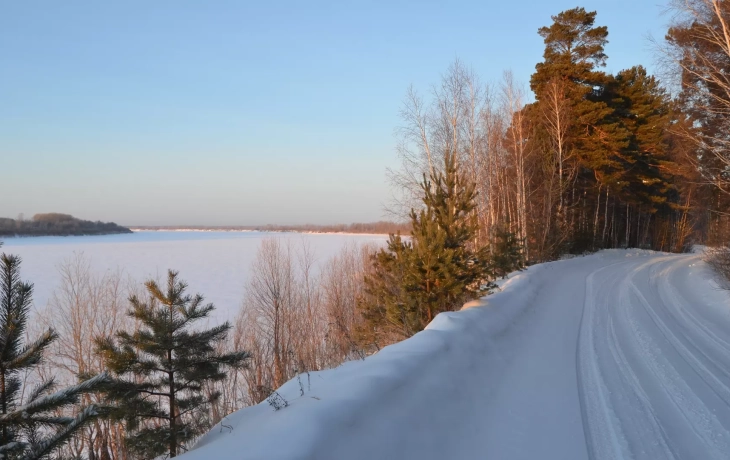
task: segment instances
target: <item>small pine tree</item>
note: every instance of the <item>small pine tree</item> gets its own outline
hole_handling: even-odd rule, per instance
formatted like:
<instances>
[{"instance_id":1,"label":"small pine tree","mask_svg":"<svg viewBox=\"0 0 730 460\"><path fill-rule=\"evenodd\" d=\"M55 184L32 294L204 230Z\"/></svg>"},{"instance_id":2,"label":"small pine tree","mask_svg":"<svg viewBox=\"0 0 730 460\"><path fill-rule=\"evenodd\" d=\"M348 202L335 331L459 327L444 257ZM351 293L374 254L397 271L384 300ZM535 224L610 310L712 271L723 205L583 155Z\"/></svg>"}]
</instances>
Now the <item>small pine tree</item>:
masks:
<instances>
[{"instance_id":1,"label":"small pine tree","mask_svg":"<svg viewBox=\"0 0 730 460\"><path fill-rule=\"evenodd\" d=\"M117 332L116 339L109 337L96 338L97 347L106 365L116 376L106 390L107 396L115 404L110 415L125 422L129 435L126 441L130 449L142 458L153 458L165 454L175 458L196 437L210 427L207 409L210 404L219 398L219 393L204 391L207 384L226 379L225 367L242 367L250 356L247 352L220 353L216 346L225 340L231 327L228 322L209 329L194 328L194 322L207 318L214 309L213 304L204 304L202 295L191 296L184 293L188 284L179 280L177 271L168 271L167 288L163 291L154 280L144 283L150 298L146 303L135 296L130 297L131 308L127 314L138 322L139 327L132 333L124 331Z\"/></svg>"},{"instance_id":2,"label":"small pine tree","mask_svg":"<svg viewBox=\"0 0 730 460\"><path fill-rule=\"evenodd\" d=\"M492 248L492 263L495 277L505 278L509 273L524 269L525 263L523 249L523 245L514 232L509 231L505 226L497 230L496 235L496 240Z\"/></svg>"},{"instance_id":3,"label":"small pine tree","mask_svg":"<svg viewBox=\"0 0 730 460\"><path fill-rule=\"evenodd\" d=\"M365 320L364 331L360 336L373 341L380 335L408 337L423 329L438 313L458 308L466 301L477 297L492 287L488 250L484 247L474 248L478 227L475 211L476 186L459 171L455 156L449 153L445 158L443 172L435 172L429 180L425 176L422 185L424 209L411 211L412 232L410 242L397 235L391 235L386 249L380 251L373 257L373 271L366 279L366 295L360 305Z\"/></svg>"},{"instance_id":4,"label":"small pine tree","mask_svg":"<svg viewBox=\"0 0 730 460\"><path fill-rule=\"evenodd\" d=\"M21 374L29 371L41 363L45 349L58 337L51 328L29 344L24 341L32 299L33 285L20 280L20 257L2 254L0 258L0 411L0 458L30 460L44 458L56 451L83 427L99 414L100 409L93 405L82 409L76 417L64 417L55 415L58 410L77 404L81 395L94 391L109 380L106 374L101 374L74 386L52 393L55 386L54 379L40 381L23 402L21 391Z\"/></svg>"},{"instance_id":5,"label":"small pine tree","mask_svg":"<svg viewBox=\"0 0 730 460\"><path fill-rule=\"evenodd\" d=\"M358 306L364 321L356 332L357 340L364 346L375 345L377 349L382 342L391 342L396 339L407 337L420 330L422 322L417 300L411 293L406 278L413 258L411 242L405 241L399 233L390 235L387 247L373 254L371 270L365 277L365 296L361 298Z\"/></svg>"}]
</instances>

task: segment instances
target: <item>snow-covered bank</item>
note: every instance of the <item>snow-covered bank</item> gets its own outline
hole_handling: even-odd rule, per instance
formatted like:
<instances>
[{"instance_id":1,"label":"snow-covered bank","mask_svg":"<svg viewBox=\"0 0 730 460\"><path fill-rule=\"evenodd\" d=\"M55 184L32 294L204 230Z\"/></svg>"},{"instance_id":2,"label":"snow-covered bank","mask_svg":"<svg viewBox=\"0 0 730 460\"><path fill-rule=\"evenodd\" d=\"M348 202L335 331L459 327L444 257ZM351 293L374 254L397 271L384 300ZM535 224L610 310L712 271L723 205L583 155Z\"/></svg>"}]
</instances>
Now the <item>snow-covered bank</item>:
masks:
<instances>
[{"instance_id":1,"label":"snow-covered bank","mask_svg":"<svg viewBox=\"0 0 730 460\"><path fill-rule=\"evenodd\" d=\"M535 266L507 281L501 292L487 298L480 307L439 315L424 332L368 358L290 381L277 391L290 405L276 412L266 402L231 414L199 442L183 459L451 459L484 458L511 459L728 458L730 432L730 296L711 287L710 275L698 255L672 255L633 250L613 251Z\"/></svg>"},{"instance_id":2,"label":"snow-covered bank","mask_svg":"<svg viewBox=\"0 0 730 460\"><path fill-rule=\"evenodd\" d=\"M267 402L232 414L200 441L195 450L186 455L186 459L221 458L281 459L302 458L408 458L428 454L428 458L448 458L451 445L443 441L453 429L462 425L461 420L473 402L470 395L478 392L481 383L477 378L465 381L460 378L478 367L483 355L488 352L490 339L505 329L534 297L540 278L532 275L546 267L535 266L507 281L501 291L488 300L510 308L478 308L438 315L426 330L408 340L389 346L365 360L346 363L335 369L303 375L284 384L278 392L290 405L276 412ZM432 432L440 435L424 437L423 432ZM455 440L460 433L453 433Z\"/></svg>"}]
</instances>

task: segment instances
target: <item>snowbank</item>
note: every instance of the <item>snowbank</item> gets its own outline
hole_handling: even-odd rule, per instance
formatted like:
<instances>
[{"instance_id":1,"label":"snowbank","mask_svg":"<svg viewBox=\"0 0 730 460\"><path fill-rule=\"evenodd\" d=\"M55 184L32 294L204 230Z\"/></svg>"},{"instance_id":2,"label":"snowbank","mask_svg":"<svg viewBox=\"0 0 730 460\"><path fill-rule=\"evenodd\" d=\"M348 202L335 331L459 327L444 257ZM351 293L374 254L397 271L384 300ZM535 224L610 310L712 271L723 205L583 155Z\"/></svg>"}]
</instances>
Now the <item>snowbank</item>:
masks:
<instances>
[{"instance_id":1,"label":"snowbank","mask_svg":"<svg viewBox=\"0 0 730 460\"><path fill-rule=\"evenodd\" d=\"M429 460L482 458L520 460L596 460L680 458L727 459L730 448L730 379L730 294L714 285L713 276L699 254L676 255L631 249L615 250L535 266L502 282L502 292L469 304L463 310L439 315L424 331L369 358L290 381L278 391L290 404L277 412L266 403L234 413L201 439L197 448L184 455L185 460L238 459L408 459Z\"/></svg>"},{"instance_id":2,"label":"snowbank","mask_svg":"<svg viewBox=\"0 0 730 460\"><path fill-rule=\"evenodd\" d=\"M183 456L186 460L211 459L405 458L448 458L452 445L443 437L458 436L453 430L473 429L463 415L471 402L468 395L481 381L466 382L448 377L468 375L487 350L492 339L511 324L534 296L540 280L535 273L546 269L550 264L531 267L505 281L501 291L460 311L440 314L422 332L407 340L390 346L364 360L345 363L337 368L303 375L284 384L277 392L290 404L277 412L266 402L233 413L201 439L195 448ZM442 432L445 436L423 439L423 424L429 425L427 432ZM438 420L431 417L434 412L439 414ZM426 400L430 407L422 406Z\"/></svg>"}]
</instances>

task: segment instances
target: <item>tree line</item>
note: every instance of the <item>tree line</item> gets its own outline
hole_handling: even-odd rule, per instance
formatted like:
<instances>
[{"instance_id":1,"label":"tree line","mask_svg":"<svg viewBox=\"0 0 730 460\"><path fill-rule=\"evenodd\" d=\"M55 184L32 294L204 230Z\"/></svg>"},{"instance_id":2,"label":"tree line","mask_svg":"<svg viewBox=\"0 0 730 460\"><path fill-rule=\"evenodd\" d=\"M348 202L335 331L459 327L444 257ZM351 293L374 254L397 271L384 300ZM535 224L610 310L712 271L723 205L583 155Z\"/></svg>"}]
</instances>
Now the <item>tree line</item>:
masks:
<instances>
[{"instance_id":1,"label":"tree line","mask_svg":"<svg viewBox=\"0 0 730 460\"><path fill-rule=\"evenodd\" d=\"M481 84L477 75L458 60L452 65L427 98L410 89L402 109L403 124L399 132L401 167L389 172L396 189L393 210L405 216L421 197L420 177L445 167L444 157L456 154L461 170L477 185L476 214L479 224L479 244L489 246L504 229L518 237L530 262L551 260L565 252L579 253L603 248L634 247L681 252L694 243L721 242L728 240L728 187L730 171L725 135L730 95L725 77L730 55L723 36L730 8L727 3L708 0L676 1L674 21L657 53L664 60L666 76L678 76L677 81L668 80L668 88L640 64L612 75L602 70L607 61L608 28L596 24L597 14L578 7L553 16L553 23L538 30L546 49L528 83L533 101L509 72L497 85Z\"/></svg>"},{"instance_id":2,"label":"tree line","mask_svg":"<svg viewBox=\"0 0 730 460\"><path fill-rule=\"evenodd\" d=\"M0 218L0 236L61 236L84 235L102 235L124 233L131 233L131 230L111 222L106 223L99 221L95 222L79 219L67 214L55 213L46 213L44 214L36 214L29 220L24 219L22 215L16 219Z\"/></svg>"},{"instance_id":3,"label":"tree line","mask_svg":"<svg viewBox=\"0 0 730 460\"><path fill-rule=\"evenodd\" d=\"M271 224L260 226L138 226L132 227L138 230L176 230L181 229L190 230L213 231L251 231L274 232L300 232L323 233L344 233L375 234L386 234L409 231L408 223L385 221L380 221L376 222L323 225L308 224L300 225L277 225Z\"/></svg>"},{"instance_id":4,"label":"tree line","mask_svg":"<svg viewBox=\"0 0 730 460\"><path fill-rule=\"evenodd\" d=\"M143 286L126 281L122 273L93 274L85 257L77 255L61 267L63 282L37 321L27 322L33 286L20 280L18 257L2 255L0 294L0 452L7 458L144 459L178 455L191 447L197 437L237 408L266 401L276 411L288 405L275 390L291 378L298 378L304 395L306 373L368 356L389 344L420 332L438 313L458 309L465 302L493 291L496 280L531 263L552 260L566 252L581 253L605 248L640 247L679 252L696 243L727 244L730 235L727 211L730 170L725 144L730 103L730 48L724 38L730 16L730 3L708 0L676 1L674 22L658 50L680 80L676 87L666 87L640 65L611 75L603 71L608 28L596 25L597 13L577 8L554 15L552 24L538 30L546 49L530 80L533 102L508 73L498 86L480 85L477 76L457 60L427 100L411 89L403 106L399 150L402 167L389 173L398 193L391 210L406 219L410 234L392 233L385 247L351 246L321 265L306 244L296 247L276 239L264 240L253 264L239 314L233 323L202 327L214 307L190 293L178 273L170 270L165 281L148 280Z\"/></svg>"}]
</instances>

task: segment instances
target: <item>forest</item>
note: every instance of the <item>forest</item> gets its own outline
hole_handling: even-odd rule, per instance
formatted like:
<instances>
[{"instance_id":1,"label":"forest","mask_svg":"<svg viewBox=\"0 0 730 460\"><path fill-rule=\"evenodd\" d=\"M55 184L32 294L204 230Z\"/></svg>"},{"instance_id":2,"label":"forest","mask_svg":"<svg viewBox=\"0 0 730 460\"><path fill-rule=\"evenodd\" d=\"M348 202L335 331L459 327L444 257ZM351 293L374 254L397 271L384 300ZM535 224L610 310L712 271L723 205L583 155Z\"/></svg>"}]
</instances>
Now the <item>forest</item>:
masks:
<instances>
[{"instance_id":1,"label":"forest","mask_svg":"<svg viewBox=\"0 0 730 460\"><path fill-rule=\"evenodd\" d=\"M171 269L163 280L148 280L142 285L118 272L95 274L81 254L62 265L63 284L37 317L31 317L32 284L21 279L21 260L5 253L0 264L0 454L5 458L146 459L181 455L213 424L224 430L226 414L263 401L276 411L289 405L275 390L285 382L296 378L303 393L311 372L375 354L383 347L418 333L439 313L459 309L466 302L495 291L497 280L528 265L607 248L633 247L681 253L697 245L710 245L713 265L727 271L730 237L730 151L727 146L730 123L730 55L730 2L685 0L673 2L673 22L655 50L664 67L662 75L652 75L640 64L612 75L604 71L609 30L600 24L600 14L579 7L558 13L535 36L545 43L544 55L528 82L530 93L506 71L503 81L486 84L460 60L453 63L426 96L410 88L402 106L398 151L402 166L387 172L395 194L389 210L404 221L404 230L396 227L385 248L351 246L319 267L309 247L286 245L275 239L264 240L252 268L235 322L203 326L215 307L191 292L181 275Z\"/></svg>"},{"instance_id":2,"label":"forest","mask_svg":"<svg viewBox=\"0 0 730 460\"><path fill-rule=\"evenodd\" d=\"M658 58L665 60L667 79L664 83L640 65L610 75L601 70L608 58L603 50L608 40L608 28L596 25L596 13L577 8L554 16L554 23L537 31L545 44L544 60L537 64L529 83L531 95L507 71L502 82L483 85L469 68L457 60L427 97L410 90L404 104L399 153L403 167L389 174L400 194L393 205L407 211L418 200L420 175L443 167L443 155L456 154L464 173L477 185L476 212L480 223L479 240L489 245L498 230L503 227L518 236L530 262L548 261L565 252L577 253L612 247L636 247L680 253L694 243L725 242L728 231L728 186L730 162L724 145L730 93L724 75L730 52L721 34L726 12L712 8L728 8L723 2L676 2L677 22L668 30L666 42L657 46Z\"/></svg>"},{"instance_id":3,"label":"forest","mask_svg":"<svg viewBox=\"0 0 730 460\"><path fill-rule=\"evenodd\" d=\"M0 218L0 236L65 236L88 235L100 235L126 233L131 233L131 230L111 222L106 223L98 221L95 222L79 219L67 214L55 213L35 214L29 221L20 216L18 219Z\"/></svg>"}]
</instances>

